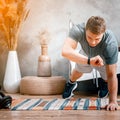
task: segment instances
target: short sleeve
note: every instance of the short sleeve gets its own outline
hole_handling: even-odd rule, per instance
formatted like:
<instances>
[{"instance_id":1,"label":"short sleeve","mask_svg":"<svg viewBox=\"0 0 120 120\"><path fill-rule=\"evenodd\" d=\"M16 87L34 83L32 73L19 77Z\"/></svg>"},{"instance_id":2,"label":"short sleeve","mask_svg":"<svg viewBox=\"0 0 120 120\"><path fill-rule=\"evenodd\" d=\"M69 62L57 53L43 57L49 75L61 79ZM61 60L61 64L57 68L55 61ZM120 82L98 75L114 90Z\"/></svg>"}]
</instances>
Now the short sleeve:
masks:
<instances>
[{"instance_id":1,"label":"short sleeve","mask_svg":"<svg viewBox=\"0 0 120 120\"><path fill-rule=\"evenodd\" d=\"M113 42L105 48L104 54L105 58L106 65L107 64L115 64L118 60L118 46L116 41L114 42Z\"/></svg>"},{"instance_id":2,"label":"short sleeve","mask_svg":"<svg viewBox=\"0 0 120 120\"><path fill-rule=\"evenodd\" d=\"M81 28L77 26L79 25L73 25L71 29L69 31L69 37L78 42L79 40L80 38L81 40L82 34L80 29Z\"/></svg>"}]
</instances>

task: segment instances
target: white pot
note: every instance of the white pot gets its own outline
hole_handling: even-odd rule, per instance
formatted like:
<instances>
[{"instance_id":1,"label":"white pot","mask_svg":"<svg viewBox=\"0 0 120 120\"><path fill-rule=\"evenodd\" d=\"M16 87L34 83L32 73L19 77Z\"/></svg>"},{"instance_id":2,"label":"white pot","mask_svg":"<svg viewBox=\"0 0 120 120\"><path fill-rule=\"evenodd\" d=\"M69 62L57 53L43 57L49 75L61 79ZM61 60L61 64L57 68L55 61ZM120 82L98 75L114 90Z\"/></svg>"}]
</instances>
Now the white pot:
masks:
<instances>
[{"instance_id":1,"label":"white pot","mask_svg":"<svg viewBox=\"0 0 120 120\"><path fill-rule=\"evenodd\" d=\"M19 65L17 54L17 52L15 51L9 51L8 56L6 67L4 79L3 84L4 90L9 93L15 93L19 92L20 83L21 77L21 75Z\"/></svg>"}]
</instances>

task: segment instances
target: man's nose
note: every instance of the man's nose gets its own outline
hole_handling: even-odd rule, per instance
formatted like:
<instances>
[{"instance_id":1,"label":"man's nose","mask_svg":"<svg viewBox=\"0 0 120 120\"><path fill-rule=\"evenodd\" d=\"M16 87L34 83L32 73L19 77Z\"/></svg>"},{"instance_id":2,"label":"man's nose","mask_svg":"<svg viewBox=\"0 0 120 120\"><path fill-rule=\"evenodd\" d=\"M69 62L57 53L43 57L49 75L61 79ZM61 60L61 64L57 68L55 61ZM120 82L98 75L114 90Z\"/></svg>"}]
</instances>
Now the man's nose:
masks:
<instances>
[{"instance_id":1,"label":"man's nose","mask_svg":"<svg viewBox=\"0 0 120 120\"><path fill-rule=\"evenodd\" d=\"M95 39L94 41L93 39L91 42L92 45L95 45L96 43Z\"/></svg>"}]
</instances>

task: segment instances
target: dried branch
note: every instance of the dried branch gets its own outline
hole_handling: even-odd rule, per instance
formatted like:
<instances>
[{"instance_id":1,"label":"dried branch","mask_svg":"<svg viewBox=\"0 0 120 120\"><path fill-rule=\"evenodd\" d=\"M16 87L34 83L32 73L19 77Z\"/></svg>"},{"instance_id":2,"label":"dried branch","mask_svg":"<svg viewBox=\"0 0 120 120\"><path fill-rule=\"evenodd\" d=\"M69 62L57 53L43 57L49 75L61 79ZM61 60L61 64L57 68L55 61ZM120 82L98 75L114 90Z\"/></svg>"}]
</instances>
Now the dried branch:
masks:
<instances>
[{"instance_id":1,"label":"dried branch","mask_svg":"<svg viewBox=\"0 0 120 120\"><path fill-rule=\"evenodd\" d=\"M0 39L0 46L3 47L7 47L9 51L10 50L16 50L17 46L18 36L21 26L28 16L29 12L29 10L27 10L26 5L27 7L27 2L29 1L25 0L0 0L0 35L2 39Z\"/></svg>"},{"instance_id":2,"label":"dried branch","mask_svg":"<svg viewBox=\"0 0 120 120\"><path fill-rule=\"evenodd\" d=\"M44 30L39 33L40 45L45 45L46 44L47 45L50 39L50 35L48 31L46 30Z\"/></svg>"}]
</instances>

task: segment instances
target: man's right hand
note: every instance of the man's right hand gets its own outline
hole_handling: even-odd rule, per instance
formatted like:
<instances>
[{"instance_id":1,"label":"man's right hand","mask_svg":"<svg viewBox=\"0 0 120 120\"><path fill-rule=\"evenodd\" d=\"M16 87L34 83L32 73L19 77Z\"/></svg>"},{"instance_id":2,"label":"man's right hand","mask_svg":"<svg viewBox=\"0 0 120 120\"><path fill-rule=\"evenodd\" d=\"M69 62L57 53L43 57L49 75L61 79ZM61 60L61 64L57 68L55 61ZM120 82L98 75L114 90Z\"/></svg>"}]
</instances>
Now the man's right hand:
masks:
<instances>
[{"instance_id":1,"label":"man's right hand","mask_svg":"<svg viewBox=\"0 0 120 120\"><path fill-rule=\"evenodd\" d=\"M98 66L99 67L104 65L103 59L98 55L96 56L91 58L90 61L90 65L94 66Z\"/></svg>"}]
</instances>

